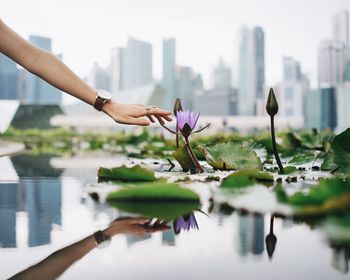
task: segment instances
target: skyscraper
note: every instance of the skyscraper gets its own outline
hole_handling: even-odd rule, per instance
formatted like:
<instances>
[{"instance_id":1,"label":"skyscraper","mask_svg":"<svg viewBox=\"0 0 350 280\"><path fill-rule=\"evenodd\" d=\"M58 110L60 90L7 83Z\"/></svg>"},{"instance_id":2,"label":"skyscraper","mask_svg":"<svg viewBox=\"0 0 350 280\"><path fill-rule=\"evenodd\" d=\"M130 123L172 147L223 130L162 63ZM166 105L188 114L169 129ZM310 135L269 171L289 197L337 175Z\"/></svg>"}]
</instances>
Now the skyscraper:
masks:
<instances>
[{"instance_id":1,"label":"skyscraper","mask_svg":"<svg viewBox=\"0 0 350 280\"><path fill-rule=\"evenodd\" d=\"M223 61L222 57L220 57L219 60L218 65L214 68L213 73L213 88L216 89L226 89L231 88L231 69L226 66Z\"/></svg>"},{"instance_id":2,"label":"skyscraper","mask_svg":"<svg viewBox=\"0 0 350 280\"><path fill-rule=\"evenodd\" d=\"M100 66L97 62L94 62L93 66L87 78L88 83L94 87L95 89L99 89L110 90L110 78L108 69L105 69Z\"/></svg>"},{"instance_id":3,"label":"skyscraper","mask_svg":"<svg viewBox=\"0 0 350 280\"><path fill-rule=\"evenodd\" d=\"M264 33L261 27L254 27L253 29L243 26L240 31L239 44L239 54L238 77L238 88L239 92L238 105L238 110L240 115L258 115L262 113L262 104L263 92L265 85L265 80L264 37Z\"/></svg>"},{"instance_id":4,"label":"skyscraper","mask_svg":"<svg viewBox=\"0 0 350 280\"><path fill-rule=\"evenodd\" d=\"M319 44L318 55L318 75L319 87L324 88L331 87L335 87L345 81L345 70L348 57L348 46L344 43L340 41L336 42L329 40L324 40Z\"/></svg>"},{"instance_id":5,"label":"skyscraper","mask_svg":"<svg viewBox=\"0 0 350 280\"><path fill-rule=\"evenodd\" d=\"M349 44L349 13L347 10L343 10L333 16L332 28L333 34L333 40L336 42L342 42L348 44Z\"/></svg>"},{"instance_id":6,"label":"skyscraper","mask_svg":"<svg viewBox=\"0 0 350 280\"><path fill-rule=\"evenodd\" d=\"M165 38L167 39L163 39L163 69L162 86L165 88L167 97L165 106L164 107L169 110L172 108L174 100L175 100L175 82L176 84L175 78L176 56L176 42L174 38Z\"/></svg>"},{"instance_id":7,"label":"skyscraper","mask_svg":"<svg viewBox=\"0 0 350 280\"><path fill-rule=\"evenodd\" d=\"M127 43L126 47L118 47L112 49L111 58L111 89L114 94L116 94L120 91L134 88L153 83L152 48L152 44L129 37Z\"/></svg>"},{"instance_id":8,"label":"skyscraper","mask_svg":"<svg viewBox=\"0 0 350 280\"><path fill-rule=\"evenodd\" d=\"M18 70L16 66L16 63L11 60L5 56L1 54L0 55L0 99L5 99L16 100L18 97L17 85L18 81Z\"/></svg>"},{"instance_id":9,"label":"skyscraper","mask_svg":"<svg viewBox=\"0 0 350 280\"><path fill-rule=\"evenodd\" d=\"M26 92L24 97L23 102L27 104L35 104L52 105L56 104L56 105L61 103L62 95L61 91L52 86L45 81L35 75L29 72L26 79ZM34 35L30 35L29 41L33 44L51 53L51 40L52 39ZM57 56L62 59L61 55Z\"/></svg>"},{"instance_id":10,"label":"skyscraper","mask_svg":"<svg viewBox=\"0 0 350 280\"><path fill-rule=\"evenodd\" d=\"M292 58L288 57L283 57L283 80L281 84L279 101L280 105L280 114L285 117L303 117L304 113L303 107L305 94L309 91L308 85L309 85L307 78L301 73L300 63Z\"/></svg>"}]
</instances>

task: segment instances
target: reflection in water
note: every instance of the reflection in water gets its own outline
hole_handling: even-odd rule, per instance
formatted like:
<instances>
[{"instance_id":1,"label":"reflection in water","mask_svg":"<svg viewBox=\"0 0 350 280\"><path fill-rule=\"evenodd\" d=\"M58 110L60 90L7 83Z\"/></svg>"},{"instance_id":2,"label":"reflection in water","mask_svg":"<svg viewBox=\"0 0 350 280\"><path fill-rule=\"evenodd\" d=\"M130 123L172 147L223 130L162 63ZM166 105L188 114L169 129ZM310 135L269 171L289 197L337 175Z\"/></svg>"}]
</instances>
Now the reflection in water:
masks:
<instances>
[{"instance_id":1,"label":"reflection in water","mask_svg":"<svg viewBox=\"0 0 350 280\"><path fill-rule=\"evenodd\" d=\"M178 234L183 230L189 231L191 229L199 229L194 213L189 213L191 214L181 216L174 220L173 225L174 230L175 234Z\"/></svg>"},{"instance_id":2,"label":"reflection in water","mask_svg":"<svg viewBox=\"0 0 350 280\"><path fill-rule=\"evenodd\" d=\"M62 187L60 175L61 171L51 168L49 164L50 157L35 157L23 155L10 158L19 176L19 183L0 184L0 246L4 248L12 248L17 246L16 241L16 213L19 211L27 212L28 222L28 246L33 247L51 243L51 234L52 224L61 225ZM27 179L30 176L43 176L43 174L48 177L34 177Z\"/></svg>"},{"instance_id":3,"label":"reflection in water","mask_svg":"<svg viewBox=\"0 0 350 280\"><path fill-rule=\"evenodd\" d=\"M264 215L255 215L239 214L237 217L238 221L236 227L239 233L235 234L236 240L236 246L238 253L242 256L246 256L249 252L255 255L262 255L264 248Z\"/></svg>"},{"instance_id":4,"label":"reflection in water","mask_svg":"<svg viewBox=\"0 0 350 280\"><path fill-rule=\"evenodd\" d=\"M270 222L270 230L269 234L266 237L265 241L266 243L266 247L269 258L271 261L274 251L275 251L275 247L277 242L277 238L274 234L273 230L274 224L274 215L271 215Z\"/></svg>"},{"instance_id":5,"label":"reflection in water","mask_svg":"<svg viewBox=\"0 0 350 280\"><path fill-rule=\"evenodd\" d=\"M162 232L162 245L167 246L175 246L175 233L173 229L168 231Z\"/></svg>"},{"instance_id":6,"label":"reflection in water","mask_svg":"<svg viewBox=\"0 0 350 280\"><path fill-rule=\"evenodd\" d=\"M350 247L334 246L332 246L332 267L344 273L346 273L349 271L350 253Z\"/></svg>"}]
</instances>

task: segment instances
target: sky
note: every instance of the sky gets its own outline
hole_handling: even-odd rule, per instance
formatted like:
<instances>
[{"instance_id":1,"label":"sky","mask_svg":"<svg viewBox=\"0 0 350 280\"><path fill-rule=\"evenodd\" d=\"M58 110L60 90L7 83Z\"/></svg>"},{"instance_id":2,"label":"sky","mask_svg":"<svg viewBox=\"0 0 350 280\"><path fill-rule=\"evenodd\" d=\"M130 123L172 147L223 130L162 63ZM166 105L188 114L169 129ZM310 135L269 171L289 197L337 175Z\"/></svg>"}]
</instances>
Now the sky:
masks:
<instances>
[{"instance_id":1,"label":"sky","mask_svg":"<svg viewBox=\"0 0 350 280\"><path fill-rule=\"evenodd\" d=\"M312 86L317 84L317 48L320 41L332 37L331 30L332 15L344 9L350 10L350 0L151 0L0 0L0 16L5 23L26 39L31 34L46 36L53 38L53 50L55 54L62 53L66 64L82 77L86 77L95 60L105 67L109 64L111 47L124 46L129 36L150 42L153 46L153 73L155 78L162 78L162 37L175 37L177 46L177 64L189 66L203 75L205 87L210 86L210 75L220 56L222 56L227 65L232 67L237 59L238 31L242 25L262 27L265 33L265 65L267 86L276 84L282 78L282 56L289 56L301 62L302 71L310 76ZM233 76L236 76L236 68L233 68Z\"/></svg>"}]
</instances>

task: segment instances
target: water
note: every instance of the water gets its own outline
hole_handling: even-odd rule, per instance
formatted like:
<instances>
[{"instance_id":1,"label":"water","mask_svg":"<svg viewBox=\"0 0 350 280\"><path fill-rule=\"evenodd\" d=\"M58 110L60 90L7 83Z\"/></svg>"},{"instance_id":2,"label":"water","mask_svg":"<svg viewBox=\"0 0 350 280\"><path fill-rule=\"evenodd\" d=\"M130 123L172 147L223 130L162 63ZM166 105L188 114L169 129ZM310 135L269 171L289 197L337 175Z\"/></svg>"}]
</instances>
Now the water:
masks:
<instances>
[{"instance_id":1,"label":"water","mask_svg":"<svg viewBox=\"0 0 350 280\"><path fill-rule=\"evenodd\" d=\"M215 206L209 217L199 212L194 212L200 229L176 234L171 230L137 237L121 235L114 236L110 245L105 248L95 248L71 265L62 275L60 279L263 279L350 279L349 266L349 249L331 245L320 230L288 219L274 218L273 235L269 235L270 240L276 237L277 241L271 259L268 255L265 240L270 230L271 215L244 214ZM124 158L116 158L91 155L84 155L71 158L20 155L0 158L0 260L1 264L0 279L5 279L44 259L54 252L82 239L107 226L116 218L127 215L107 205L93 202L85 190L92 184L96 184L97 169L101 165L110 166L117 165ZM202 210L207 211L210 206L205 200Z\"/></svg>"}]
</instances>

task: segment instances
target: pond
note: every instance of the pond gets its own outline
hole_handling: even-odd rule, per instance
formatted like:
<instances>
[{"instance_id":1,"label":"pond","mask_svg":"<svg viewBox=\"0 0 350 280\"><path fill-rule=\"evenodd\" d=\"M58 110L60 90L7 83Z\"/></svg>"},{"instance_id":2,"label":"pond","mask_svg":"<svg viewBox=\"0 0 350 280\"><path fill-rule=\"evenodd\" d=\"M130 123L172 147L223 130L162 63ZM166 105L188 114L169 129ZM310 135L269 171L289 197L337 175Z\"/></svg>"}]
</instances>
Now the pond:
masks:
<instances>
[{"instance_id":1,"label":"pond","mask_svg":"<svg viewBox=\"0 0 350 280\"><path fill-rule=\"evenodd\" d=\"M350 279L349 266L350 248L330 243L317 225L311 226L296 220L276 217L271 218L269 214L253 214L242 211L237 211L223 205L210 205L210 183L201 183L196 189L202 200L201 211L194 211L199 230L193 229L175 234L172 223L169 230L141 236L117 235L113 237L111 244L104 248L95 248L74 263L62 274L61 279L259 279L263 278L276 279ZM71 157L54 157L42 155L33 156L24 154L8 157L0 157L0 258L1 265L0 279L5 279L37 263L57 251L90 235L100 229L106 228L115 218L133 215L112 207L105 203L96 202L86 193L89 188L96 185L96 175L99 166L116 166L127 159L122 156L117 157L108 155L87 153ZM267 252L266 238L275 238L276 246Z\"/></svg>"}]
</instances>

